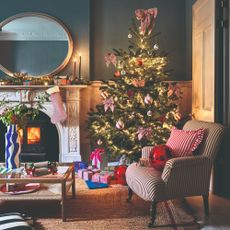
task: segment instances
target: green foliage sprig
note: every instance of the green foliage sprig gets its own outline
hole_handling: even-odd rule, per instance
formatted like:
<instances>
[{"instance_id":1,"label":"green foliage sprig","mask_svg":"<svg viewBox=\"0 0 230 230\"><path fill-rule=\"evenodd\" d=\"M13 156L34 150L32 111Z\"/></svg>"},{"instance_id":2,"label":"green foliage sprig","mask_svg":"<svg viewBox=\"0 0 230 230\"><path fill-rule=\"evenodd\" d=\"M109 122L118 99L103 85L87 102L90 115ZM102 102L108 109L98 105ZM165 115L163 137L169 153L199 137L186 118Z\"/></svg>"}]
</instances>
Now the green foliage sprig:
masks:
<instances>
[{"instance_id":1,"label":"green foliage sprig","mask_svg":"<svg viewBox=\"0 0 230 230\"><path fill-rule=\"evenodd\" d=\"M6 101L5 99L0 102L0 121L6 126L13 125L11 124L16 124L21 128L25 127L29 119L35 119L35 118L38 114L40 110L45 109L43 105L45 103L44 102L48 101L48 95L45 93L38 96L36 101L30 103L26 103L22 102L15 105L9 105L9 101Z\"/></svg>"}]
</instances>

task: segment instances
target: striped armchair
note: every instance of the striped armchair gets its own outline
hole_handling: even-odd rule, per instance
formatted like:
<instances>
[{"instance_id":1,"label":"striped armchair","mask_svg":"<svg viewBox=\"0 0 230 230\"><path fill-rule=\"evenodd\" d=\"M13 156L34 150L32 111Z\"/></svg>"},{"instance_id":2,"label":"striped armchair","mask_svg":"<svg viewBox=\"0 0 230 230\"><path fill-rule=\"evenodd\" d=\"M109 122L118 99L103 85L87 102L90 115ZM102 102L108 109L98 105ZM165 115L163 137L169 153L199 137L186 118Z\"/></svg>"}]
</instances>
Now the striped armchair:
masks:
<instances>
[{"instance_id":1,"label":"striped armchair","mask_svg":"<svg viewBox=\"0 0 230 230\"><path fill-rule=\"evenodd\" d=\"M190 120L184 125L183 130L194 130L200 128L204 128L205 130L204 138L199 148L199 155L194 156L175 158L168 160L162 173L150 167L142 167L135 163L131 164L127 169L126 174L126 178L129 188L127 201L130 202L133 192L146 201L151 201L151 221L148 226L153 228L155 219L156 207L157 203L163 201L176 198L182 198L184 197L202 195L203 198L205 214L208 215L209 211L208 196L209 192L210 178L213 162L218 152L224 131L224 127L222 125L215 123L205 122L194 120ZM148 157L152 149L150 146L142 148L142 157Z\"/></svg>"}]
</instances>

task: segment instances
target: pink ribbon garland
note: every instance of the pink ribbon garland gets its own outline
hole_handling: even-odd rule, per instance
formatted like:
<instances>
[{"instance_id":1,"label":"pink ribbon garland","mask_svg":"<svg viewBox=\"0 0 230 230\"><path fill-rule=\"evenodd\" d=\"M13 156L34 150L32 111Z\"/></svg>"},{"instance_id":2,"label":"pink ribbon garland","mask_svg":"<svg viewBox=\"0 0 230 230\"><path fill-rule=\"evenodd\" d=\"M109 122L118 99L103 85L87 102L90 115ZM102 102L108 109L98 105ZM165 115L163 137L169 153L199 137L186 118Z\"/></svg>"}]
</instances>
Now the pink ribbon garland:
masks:
<instances>
[{"instance_id":1,"label":"pink ribbon garland","mask_svg":"<svg viewBox=\"0 0 230 230\"><path fill-rule=\"evenodd\" d=\"M107 112L108 108L109 109L113 112L114 110L114 102L112 97L108 98L110 99L106 99L103 101L104 107L105 112Z\"/></svg>"},{"instance_id":2,"label":"pink ribbon garland","mask_svg":"<svg viewBox=\"0 0 230 230\"><path fill-rule=\"evenodd\" d=\"M101 154L104 153L104 149L102 148L98 148L96 149L92 152L90 156L90 160L94 162L94 165L98 168L99 168L98 165L99 162L102 162L102 159Z\"/></svg>"},{"instance_id":3,"label":"pink ribbon garland","mask_svg":"<svg viewBox=\"0 0 230 230\"><path fill-rule=\"evenodd\" d=\"M139 128L138 129L138 133L137 131L138 135L138 140L140 140L144 137L147 137L151 135L152 129L151 127L145 128L141 127Z\"/></svg>"},{"instance_id":4,"label":"pink ribbon garland","mask_svg":"<svg viewBox=\"0 0 230 230\"><path fill-rule=\"evenodd\" d=\"M148 34L151 34L154 24L155 20L154 20L157 16L158 11L157 8L150 8L152 9L142 10L144 9L139 9L135 11L136 16L137 20L141 21L141 30L144 35L148 29Z\"/></svg>"},{"instance_id":5,"label":"pink ribbon garland","mask_svg":"<svg viewBox=\"0 0 230 230\"><path fill-rule=\"evenodd\" d=\"M109 53L107 54L106 54L104 58L105 58L105 61L107 68L110 64L111 63L115 66L116 66L117 60L117 59L114 53Z\"/></svg>"}]
</instances>

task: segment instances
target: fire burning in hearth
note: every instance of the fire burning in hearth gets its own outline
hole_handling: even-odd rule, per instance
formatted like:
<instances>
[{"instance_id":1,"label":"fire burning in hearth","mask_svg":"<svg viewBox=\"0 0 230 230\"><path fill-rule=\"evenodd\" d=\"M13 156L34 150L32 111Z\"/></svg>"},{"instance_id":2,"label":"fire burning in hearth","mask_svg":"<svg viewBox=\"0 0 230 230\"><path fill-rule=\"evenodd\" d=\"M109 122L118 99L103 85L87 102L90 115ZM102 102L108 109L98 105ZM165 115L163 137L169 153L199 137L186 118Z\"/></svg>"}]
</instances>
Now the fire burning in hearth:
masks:
<instances>
[{"instance_id":1,"label":"fire burning in hearth","mask_svg":"<svg viewBox=\"0 0 230 230\"><path fill-rule=\"evenodd\" d=\"M27 144L39 144L40 142L40 127L27 127Z\"/></svg>"}]
</instances>

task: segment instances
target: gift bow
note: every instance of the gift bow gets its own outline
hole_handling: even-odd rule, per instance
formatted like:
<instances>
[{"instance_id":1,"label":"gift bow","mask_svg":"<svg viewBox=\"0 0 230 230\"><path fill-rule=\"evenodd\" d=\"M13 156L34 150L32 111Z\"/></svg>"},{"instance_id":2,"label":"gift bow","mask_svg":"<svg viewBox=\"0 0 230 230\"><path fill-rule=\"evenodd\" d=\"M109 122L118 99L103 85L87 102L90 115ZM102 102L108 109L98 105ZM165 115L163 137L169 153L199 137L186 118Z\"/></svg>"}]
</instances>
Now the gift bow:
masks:
<instances>
[{"instance_id":1,"label":"gift bow","mask_svg":"<svg viewBox=\"0 0 230 230\"><path fill-rule=\"evenodd\" d=\"M141 30L143 34L145 34L148 28L149 32L147 33L151 34L154 24L154 20L156 17L158 12L157 8L152 8L147 10L139 9L135 11L135 12L137 20L140 20L141 22Z\"/></svg>"},{"instance_id":2,"label":"gift bow","mask_svg":"<svg viewBox=\"0 0 230 230\"><path fill-rule=\"evenodd\" d=\"M114 102L112 97L111 97L107 99L106 98L103 102L104 106L104 108L105 111L106 113L109 108L113 113L114 109Z\"/></svg>"},{"instance_id":3,"label":"gift bow","mask_svg":"<svg viewBox=\"0 0 230 230\"><path fill-rule=\"evenodd\" d=\"M98 162L102 162L102 159L101 154L104 153L104 149L102 148L98 148L96 149L92 152L90 156L90 160L94 160L95 165L97 166L98 164Z\"/></svg>"},{"instance_id":4,"label":"gift bow","mask_svg":"<svg viewBox=\"0 0 230 230\"><path fill-rule=\"evenodd\" d=\"M105 61L107 68L111 62L114 66L116 66L117 60L117 59L114 53L109 53L105 55Z\"/></svg>"},{"instance_id":5,"label":"gift bow","mask_svg":"<svg viewBox=\"0 0 230 230\"><path fill-rule=\"evenodd\" d=\"M147 136L151 135L152 129L151 127L145 128L142 127L138 128L138 133L137 131L138 135L138 140L141 140L144 136L149 137Z\"/></svg>"}]
</instances>

